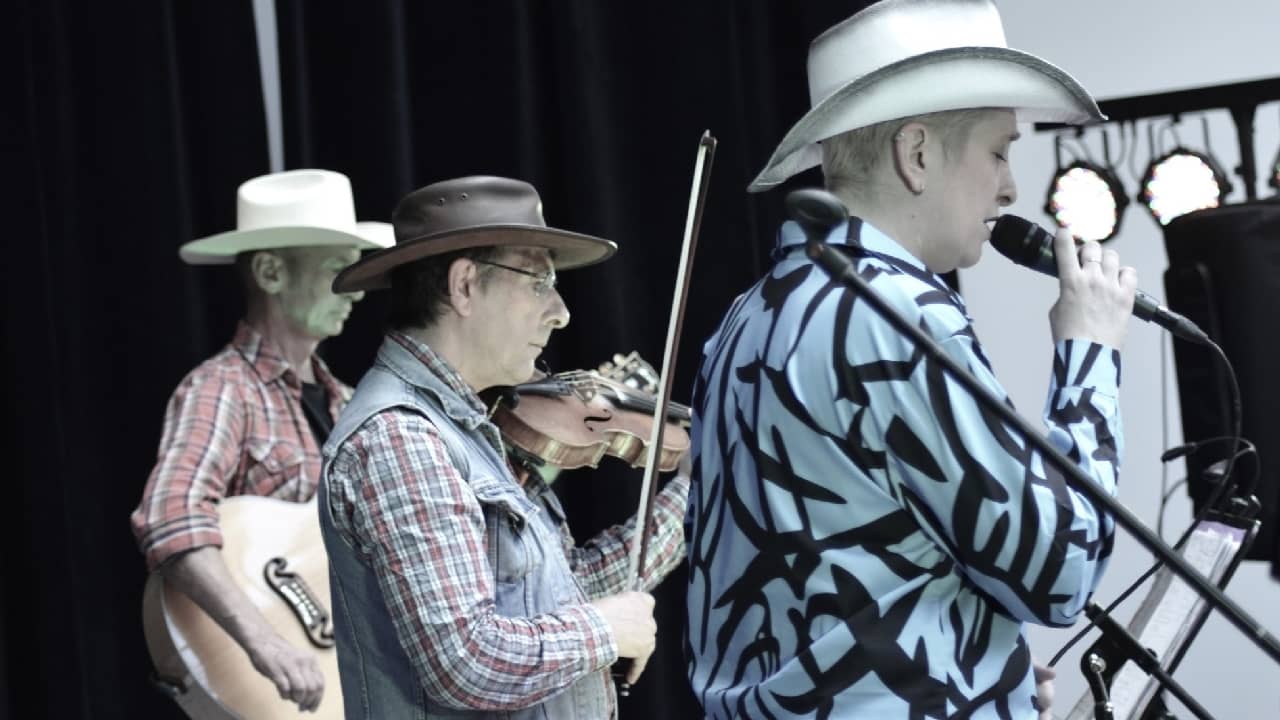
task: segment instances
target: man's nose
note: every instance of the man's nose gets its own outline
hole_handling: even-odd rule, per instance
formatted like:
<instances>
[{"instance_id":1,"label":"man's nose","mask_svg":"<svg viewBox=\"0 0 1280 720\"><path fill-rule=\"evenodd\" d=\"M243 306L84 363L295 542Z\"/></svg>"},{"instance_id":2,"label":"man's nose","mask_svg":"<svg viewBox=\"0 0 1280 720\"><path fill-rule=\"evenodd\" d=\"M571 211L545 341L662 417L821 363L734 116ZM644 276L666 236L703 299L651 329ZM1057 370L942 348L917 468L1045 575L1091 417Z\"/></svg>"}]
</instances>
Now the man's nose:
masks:
<instances>
[{"instance_id":1,"label":"man's nose","mask_svg":"<svg viewBox=\"0 0 1280 720\"><path fill-rule=\"evenodd\" d=\"M570 317L570 313L557 289L553 289L550 301L550 305L546 314L548 323L552 328L557 329L563 328L569 323Z\"/></svg>"},{"instance_id":2,"label":"man's nose","mask_svg":"<svg viewBox=\"0 0 1280 720\"><path fill-rule=\"evenodd\" d=\"M1013 204L1017 198L1017 188L1011 172L1009 168L1008 163L1004 163L1004 170L1002 174L1002 182L998 196L998 201L1001 207L1007 207Z\"/></svg>"}]
</instances>

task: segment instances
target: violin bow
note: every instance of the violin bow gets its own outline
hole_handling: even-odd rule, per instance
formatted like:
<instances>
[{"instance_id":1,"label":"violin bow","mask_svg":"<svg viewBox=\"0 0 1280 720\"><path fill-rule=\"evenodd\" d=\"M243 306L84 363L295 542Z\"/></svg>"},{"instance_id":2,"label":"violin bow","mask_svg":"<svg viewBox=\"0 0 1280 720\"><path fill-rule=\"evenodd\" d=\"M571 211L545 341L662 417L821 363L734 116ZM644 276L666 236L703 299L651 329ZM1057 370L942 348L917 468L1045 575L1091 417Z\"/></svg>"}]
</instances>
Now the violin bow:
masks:
<instances>
[{"instance_id":1,"label":"violin bow","mask_svg":"<svg viewBox=\"0 0 1280 720\"><path fill-rule=\"evenodd\" d=\"M688 291L688 281L692 271L695 250L709 186L708 182L717 141L707 129L699 140L695 162L690 200L662 363L658 392L655 402L654 420L648 450L636 524L641 530L641 542L633 543L629 563L629 576L636 591L640 589L652 523L653 504L656 494L657 457L662 445L674 376L676 356L683 324Z\"/></svg>"}]
</instances>

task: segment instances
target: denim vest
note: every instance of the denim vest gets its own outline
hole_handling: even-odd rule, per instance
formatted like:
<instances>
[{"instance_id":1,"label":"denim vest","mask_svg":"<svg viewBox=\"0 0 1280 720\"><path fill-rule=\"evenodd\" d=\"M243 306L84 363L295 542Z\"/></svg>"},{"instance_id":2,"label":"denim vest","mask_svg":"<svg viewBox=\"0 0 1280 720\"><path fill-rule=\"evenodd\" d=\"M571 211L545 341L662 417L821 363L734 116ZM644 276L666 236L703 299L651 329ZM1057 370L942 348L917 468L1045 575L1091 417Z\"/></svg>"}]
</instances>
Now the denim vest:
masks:
<instances>
[{"instance_id":1,"label":"denim vest","mask_svg":"<svg viewBox=\"0 0 1280 720\"><path fill-rule=\"evenodd\" d=\"M429 699L401 645L374 573L358 551L336 530L331 513L327 488L332 460L337 450L368 418L388 408L406 408L421 414L437 428L453 462L472 489L485 514L487 552L493 574L497 615L512 617L530 617L554 611L563 606L588 602L572 573L561 544L558 523L563 521L563 512L551 491L544 494L539 505L531 501L515 480L505 460L482 432L497 433L497 429L412 354L392 339L385 339L372 368L367 372L335 426L324 448L324 464L318 502L322 533L329 559L334 625L344 703L348 720L382 720L388 718L495 718L561 720L596 720L606 717L613 685L607 668L583 677L534 707L499 713L456 710Z\"/></svg>"}]
</instances>

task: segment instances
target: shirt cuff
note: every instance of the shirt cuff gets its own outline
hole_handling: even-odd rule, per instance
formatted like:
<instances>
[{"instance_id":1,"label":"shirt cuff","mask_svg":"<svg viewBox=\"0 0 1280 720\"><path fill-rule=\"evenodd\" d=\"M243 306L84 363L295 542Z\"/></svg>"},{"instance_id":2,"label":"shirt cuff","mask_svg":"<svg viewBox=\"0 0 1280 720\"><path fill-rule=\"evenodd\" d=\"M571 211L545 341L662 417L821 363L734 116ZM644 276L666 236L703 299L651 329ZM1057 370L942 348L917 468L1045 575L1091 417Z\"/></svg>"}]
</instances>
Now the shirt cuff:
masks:
<instances>
[{"instance_id":1,"label":"shirt cuff","mask_svg":"<svg viewBox=\"0 0 1280 720\"><path fill-rule=\"evenodd\" d=\"M143 550L148 572L154 572L167 562L177 556L207 546L222 547L223 537L218 527L203 527L190 527L172 534L166 531L164 538L154 543L144 544Z\"/></svg>"},{"instance_id":2,"label":"shirt cuff","mask_svg":"<svg viewBox=\"0 0 1280 720\"><path fill-rule=\"evenodd\" d=\"M563 608L557 613L565 623L581 628L583 636L584 660L584 673L591 673L610 666L619 658L616 642L607 622L595 607L589 604Z\"/></svg>"},{"instance_id":3,"label":"shirt cuff","mask_svg":"<svg viewBox=\"0 0 1280 720\"><path fill-rule=\"evenodd\" d=\"M1119 350L1103 344L1081 339L1067 339L1058 342L1055 347L1054 370L1054 385L1059 388L1075 387L1093 389L1096 393L1117 397L1121 374L1121 358Z\"/></svg>"}]
</instances>

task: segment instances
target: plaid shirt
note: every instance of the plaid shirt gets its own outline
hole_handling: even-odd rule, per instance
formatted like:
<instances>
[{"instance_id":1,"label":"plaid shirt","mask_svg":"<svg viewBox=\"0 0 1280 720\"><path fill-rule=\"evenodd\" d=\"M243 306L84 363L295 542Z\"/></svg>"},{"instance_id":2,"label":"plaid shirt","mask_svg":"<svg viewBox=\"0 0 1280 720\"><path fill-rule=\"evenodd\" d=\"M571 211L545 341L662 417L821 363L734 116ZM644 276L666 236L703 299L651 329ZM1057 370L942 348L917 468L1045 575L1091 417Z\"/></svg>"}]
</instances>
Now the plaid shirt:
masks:
<instances>
[{"instance_id":1,"label":"plaid shirt","mask_svg":"<svg viewBox=\"0 0 1280 720\"><path fill-rule=\"evenodd\" d=\"M564 605L553 613L530 617L496 616L494 574L489 558L484 511L469 485L453 464L436 428L418 413L396 407L374 415L337 448L329 473L329 496L335 525L382 579L382 589L400 641L430 698L451 707L499 711L531 706L594 672L609 682L603 670L617 658L616 647L605 621L590 604ZM565 522L559 523L563 549L584 593L593 599L626 590L627 554L636 537L633 520L603 532L582 548L576 547ZM684 548L682 523L689 481L678 477L667 484L655 501L655 529L650 540L650 563L642 585L651 589L682 559ZM485 407L463 379L425 345L394 331L389 336L416 356L426 368L481 414ZM556 507L553 494L537 479L523 489L536 505ZM486 421L479 428L488 441L502 453L499 431Z\"/></svg>"},{"instance_id":2,"label":"plaid shirt","mask_svg":"<svg viewBox=\"0 0 1280 720\"><path fill-rule=\"evenodd\" d=\"M222 546L217 505L224 496L257 495L303 502L314 496L321 466L320 450L301 407L302 382L273 343L267 342L259 332L242 320L230 345L189 372L172 396L166 412L157 462L148 480L139 506L131 515L132 528L149 570L154 570L173 555L204 546ZM312 355L313 372L328 394L330 414L335 418L351 395L351 389L335 379L318 356Z\"/></svg>"}]
</instances>

